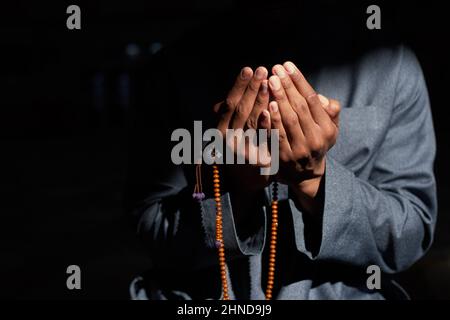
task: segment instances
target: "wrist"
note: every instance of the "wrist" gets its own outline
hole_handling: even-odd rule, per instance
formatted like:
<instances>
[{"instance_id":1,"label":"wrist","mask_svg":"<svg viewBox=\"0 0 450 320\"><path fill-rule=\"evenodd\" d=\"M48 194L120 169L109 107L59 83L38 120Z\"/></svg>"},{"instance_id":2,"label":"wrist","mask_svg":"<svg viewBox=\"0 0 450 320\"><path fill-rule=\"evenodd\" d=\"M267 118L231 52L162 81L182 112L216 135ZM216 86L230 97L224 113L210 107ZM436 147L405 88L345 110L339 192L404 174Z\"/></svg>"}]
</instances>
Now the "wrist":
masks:
<instances>
[{"instance_id":1,"label":"wrist","mask_svg":"<svg viewBox=\"0 0 450 320\"><path fill-rule=\"evenodd\" d=\"M315 212L320 211L323 205L323 190L325 170L325 158L322 165L320 165L324 167L319 169L321 173L312 178L304 180L289 186L291 190L294 195L295 199L300 205L303 209L309 212Z\"/></svg>"}]
</instances>

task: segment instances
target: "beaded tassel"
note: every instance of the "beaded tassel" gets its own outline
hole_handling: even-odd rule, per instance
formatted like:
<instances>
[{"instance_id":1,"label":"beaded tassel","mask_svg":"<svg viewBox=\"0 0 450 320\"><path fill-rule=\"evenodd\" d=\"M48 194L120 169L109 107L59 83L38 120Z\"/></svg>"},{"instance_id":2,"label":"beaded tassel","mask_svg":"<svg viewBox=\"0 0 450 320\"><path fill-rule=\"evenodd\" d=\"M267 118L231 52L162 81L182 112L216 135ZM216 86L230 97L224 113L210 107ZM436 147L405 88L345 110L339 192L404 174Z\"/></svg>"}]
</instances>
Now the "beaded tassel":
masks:
<instances>
[{"instance_id":1,"label":"beaded tassel","mask_svg":"<svg viewBox=\"0 0 450 320\"><path fill-rule=\"evenodd\" d=\"M205 197L205 195L202 190L202 185L201 170L201 166L202 165L198 164L196 166L196 183L194 189L194 191L192 195L193 199L199 202L201 202Z\"/></svg>"}]
</instances>

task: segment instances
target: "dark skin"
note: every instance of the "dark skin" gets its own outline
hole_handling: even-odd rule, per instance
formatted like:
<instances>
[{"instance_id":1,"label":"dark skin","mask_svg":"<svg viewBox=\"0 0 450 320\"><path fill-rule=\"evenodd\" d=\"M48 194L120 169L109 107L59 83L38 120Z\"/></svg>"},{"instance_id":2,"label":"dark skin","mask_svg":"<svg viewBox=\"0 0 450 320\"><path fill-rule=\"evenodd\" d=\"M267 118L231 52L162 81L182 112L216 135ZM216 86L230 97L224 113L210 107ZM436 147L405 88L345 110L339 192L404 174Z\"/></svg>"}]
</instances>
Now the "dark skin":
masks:
<instances>
[{"instance_id":1,"label":"dark skin","mask_svg":"<svg viewBox=\"0 0 450 320\"><path fill-rule=\"evenodd\" d=\"M270 130L279 129L279 170L275 178L279 181L288 185L295 198L296 202L307 212L313 214L319 214L323 205L323 198L319 194L320 188L326 168L326 153L335 144L339 130L339 118L340 106L338 101L326 98L316 93L300 71L292 62L287 62L282 65L275 65L272 69L273 74L267 81L268 71L263 67L259 67L254 71L249 66L242 69L225 101L216 105L214 111L222 113L217 127L224 135L227 128L234 129L260 128ZM267 186L274 177L260 175L260 167L266 165L259 161L254 165L231 165L225 166L228 181L237 206L245 210L259 191ZM266 146L250 146L246 148L245 159L256 148L266 148Z\"/></svg>"}]
</instances>

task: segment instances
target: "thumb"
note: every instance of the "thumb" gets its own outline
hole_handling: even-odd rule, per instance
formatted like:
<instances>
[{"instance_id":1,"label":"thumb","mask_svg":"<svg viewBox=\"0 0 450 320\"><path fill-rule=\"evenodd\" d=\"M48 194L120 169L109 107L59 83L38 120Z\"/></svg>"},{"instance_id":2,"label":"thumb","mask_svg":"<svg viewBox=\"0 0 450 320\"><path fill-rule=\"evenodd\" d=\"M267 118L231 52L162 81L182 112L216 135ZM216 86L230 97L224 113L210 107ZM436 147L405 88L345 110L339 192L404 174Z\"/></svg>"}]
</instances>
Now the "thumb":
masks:
<instances>
[{"instance_id":1,"label":"thumb","mask_svg":"<svg viewBox=\"0 0 450 320\"><path fill-rule=\"evenodd\" d=\"M340 104L337 100L331 99L329 99L324 96L320 94L318 96L325 110L337 127L338 125L339 127L339 114L341 109Z\"/></svg>"}]
</instances>

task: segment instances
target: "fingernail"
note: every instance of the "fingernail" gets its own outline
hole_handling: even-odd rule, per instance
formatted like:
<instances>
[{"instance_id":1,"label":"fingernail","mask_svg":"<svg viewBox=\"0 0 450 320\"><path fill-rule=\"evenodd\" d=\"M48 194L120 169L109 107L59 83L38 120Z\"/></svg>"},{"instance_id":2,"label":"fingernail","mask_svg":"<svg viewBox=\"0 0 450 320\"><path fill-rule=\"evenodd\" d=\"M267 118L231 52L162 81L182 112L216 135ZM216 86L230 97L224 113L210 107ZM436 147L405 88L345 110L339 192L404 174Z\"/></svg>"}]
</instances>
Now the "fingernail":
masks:
<instances>
[{"instance_id":1,"label":"fingernail","mask_svg":"<svg viewBox=\"0 0 450 320\"><path fill-rule=\"evenodd\" d=\"M242 69L241 72L241 78L244 80L246 80L250 78L251 74L251 72L249 72L249 68L246 67Z\"/></svg>"},{"instance_id":2,"label":"fingernail","mask_svg":"<svg viewBox=\"0 0 450 320\"><path fill-rule=\"evenodd\" d=\"M266 110L263 110L262 114L263 118L263 122L266 126L267 125L270 117L270 113Z\"/></svg>"},{"instance_id":3,"label":"fingernail","mask_svg":"<svg viewBox=\"0 0 450 320\"><path fill-rule=\"evenodd\" d=\"M327 106L329 105L329 100L324 96L320 94L318 94L318 97L322 104L322 105Z\"/></svg>"},{"instance_id":4,"label":"fingernail","mask_svg":"<svg viewBox=\"0 0 450 320\"><path fill-rule=\"evenodd\" d=\"M276 102L271 102L269 106L271 111L271 112L275 113L278 112L278 106Z\"/></svg>"},{"instance_id":5,"label":"fingernail","mask_svg":"<svg viewBox=\"0 0 450 320\"><path fill-rule=\"evenodd\" d=\"M261 87L262 93L266 94L268 91L268 86L267 81L268 80L264 81L261 83Z\"/></svg>"},{"instance_id":6,"label":"fingernail","mask_svg":"<svg viewBox=\"0 0 450 320\"><path fill-rule=\"evenodd\" d=\"M261 80L265 78L266 77L266 73L264 69L262 68L258 68L256 71L256 79Z\"/></svg>"},{"instance_id":7,"label":"fingernail","mask_svg":"<svg viewBox=\"0 0 450 320\"><path fill-rule=\"evenodd\" d=\"M290 75L294 73L296 69L295 65L291 62L286 62L284 65L285 68Z\"/></svg>"},{"instance_id":8,"label":"fingernail","mask_svg":"<svg viewBox=\"0 0 450 320\"><path fill-rule=\"evenodd\" d=\"M269 81L271 88L275 90L279 90L281 86L281 83L279 78L275 76L269 79Z\"/></svg>"},{"instance_id":9,"label":"fingernail","mask_svg":"<svg viewBox=\"0 0 450 320\"><path fill-rule=\"evenodd\" d=\"M286 76L286 74L284 68L281 66L276 66L275 71L276 74L281 78L287 77Z\"/></svg>"}]
</instances>

